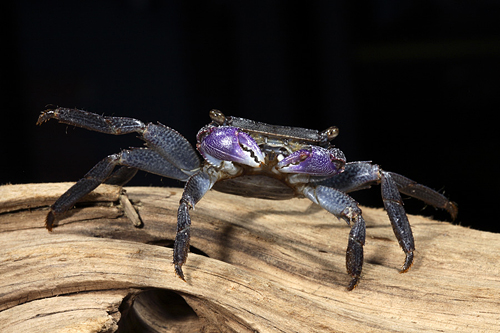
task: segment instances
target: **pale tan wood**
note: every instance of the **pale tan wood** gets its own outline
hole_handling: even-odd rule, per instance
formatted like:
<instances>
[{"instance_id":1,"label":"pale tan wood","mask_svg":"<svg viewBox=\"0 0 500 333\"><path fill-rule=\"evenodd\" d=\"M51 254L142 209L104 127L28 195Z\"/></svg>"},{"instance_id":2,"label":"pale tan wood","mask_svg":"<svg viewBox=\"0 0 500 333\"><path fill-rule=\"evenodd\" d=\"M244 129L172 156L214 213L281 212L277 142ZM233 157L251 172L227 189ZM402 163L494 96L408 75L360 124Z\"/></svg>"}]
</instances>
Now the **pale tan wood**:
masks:
<instances>
[{"instance_id":1,"label":"pale tan wood","mask_svg":"<svg viewBox=\"0 0 500 333\"><path fill-rule=\"evenodd\" d=\"M47 212L45 195L30 196L30 186L44 189L52 199L60 195L70 184L24 185L24 190L16 190L14 185L0 187L0 206L12 206L12 192L22 193L27 210L18 209L0 214L0 331L61 332L114 332L120 316L119 306L125 295L131 295L120 309L125 310L136 294L136 302L126 316L133 312L161 332L423 332L427 331L498 332L500 325L500 235L477 231L418 216L409 216L413 228L417 249L414 267L406 274L397 273L404 260L384 210L363 207L367 228L363 277L358 287L352 293L345 290L350 279L345 272L345 249L350 228L307 200L272 201L232 196L212 191L205 196L192 213L192 246L207 256L191 253L184 268L187 283L174 276L171 245L176 231L176 212L182 188L126 188L127 194L144 223L144 228L135 228L119 204L120 200L115 195L75 209L50 233L44 229L44 218ZM181 295L197 315L174 318L169 311L170 296ZM110 189L120 196L120 189Z\"/></svg>"},{"instance_id":2,"label":"pale tan wood","mask_svg":"<svg viewBox=\"0 0 500 333\"><path fill-rule=\"evenodd\" d=\"M117 321L120 317L118 308L124 297L128 294L128 290L118 290L114 291L94 292L64 296L44 298L18 305L0 312L0 322L2 325L2 332L6 333L31 332L87 332L114 331L118 328Z\"/></svg>"},{"instance_id":3,"label":"pale tan wood","mask_svg":"<svg viewBox=\"0 0 500 333\"><path fill-rule=\"evenodd\" d=\"M0 186L0 213L32 208L50 205L68 188L75 183L53 183L49 187L44 184L30 184L8 185ZM98 190L92 192L82 199L84 201L95 201L112 202L118 200L120 192L120 188L109 185L101 185Z\"/></svg>"}]
</instances>

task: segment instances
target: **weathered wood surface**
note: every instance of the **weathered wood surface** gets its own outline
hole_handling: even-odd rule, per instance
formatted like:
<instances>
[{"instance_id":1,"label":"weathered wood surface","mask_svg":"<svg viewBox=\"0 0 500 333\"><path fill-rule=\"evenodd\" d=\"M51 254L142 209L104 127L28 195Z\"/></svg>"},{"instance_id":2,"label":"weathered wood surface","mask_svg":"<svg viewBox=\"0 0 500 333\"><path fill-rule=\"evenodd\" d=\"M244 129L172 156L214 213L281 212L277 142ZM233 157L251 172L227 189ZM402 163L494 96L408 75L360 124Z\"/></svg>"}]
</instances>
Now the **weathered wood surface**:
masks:
<instances>
[{"instance_id":1,"label":"weathered wood surface","mask_svg":"<svg viewBox=\"0 0 500 333\"><path fill-rule=\"evenodd\" d=\"M350 279L345 272L345 252L349 227L307 200L271 201L231 196L215 192L208 193L192 213L192 251L184 268L187 282L181 281L173 272L171 247L176 228L176 214L181 188L126 188L127 193L144 222L143 228L135 228L119 206L120 189L103 185L88 200L98 201L72 210L50 234L43 227L47 206L71 184L53 184L8 185L0 187L0 294L0 332L116 332L140 331L141 327L153 327L159 332L420 332L428 331L495 332L500 331L500 234L477 231L417 216L410 216L417 247L414 267L406 274L397 273L404 260L384 210L362 208L368 226L363 275L359 285L352 293L345 290Z\"/></svg>"}]
</instances>

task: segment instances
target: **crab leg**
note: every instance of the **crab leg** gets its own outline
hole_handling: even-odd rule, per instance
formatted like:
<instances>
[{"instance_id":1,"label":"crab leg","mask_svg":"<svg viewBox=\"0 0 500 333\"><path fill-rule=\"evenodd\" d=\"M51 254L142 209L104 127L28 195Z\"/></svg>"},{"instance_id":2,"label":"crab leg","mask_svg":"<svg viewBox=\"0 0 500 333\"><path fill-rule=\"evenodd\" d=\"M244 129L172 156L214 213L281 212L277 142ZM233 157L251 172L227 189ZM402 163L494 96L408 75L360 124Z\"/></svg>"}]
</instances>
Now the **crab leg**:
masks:
<instances>
[{"instance_id":1,"label":"crab leg","mask_svg":"<svg viewBox=\"0 0 500 333\"><path fill-rule=\"evenodd\" d=\"M367 188L374 184L380 183L383 202L395 234L398 241L406 256L405 262L400 272L406 272L411 266L413 261L414 241L410 225L404 209L401 197L400 192L423 201L438 208L446 209L454 220L457 214L457 209L456 205L441 194L425 186L398 174L381 170L378 165L375 165L368 162L354 162L347 163L344 172L336 176L320 182L321 185L332 187L340 190L344 192L350 192Z\"/></svg>"},{"instance_id":2,"label":"crab leg","mask_svg":"<svg viewBox=\"0 0 500 333\"><path fill-rule=\"evenodd\" d=\"M354 216L353 218L353 222L349 236L348 246L346 252L346 266L348 274L351 276L351 280L347 288L349 291L354 289L357 285L359 281L361 275L363 263L363 247L365 243L365 239L366 225L364 220L361 214Z\"/></svg>"},{"instance_id":3,"label":"crab leg","mask_svg":"<svg viewBox=\"0 0 500 333\"><path fill-rule=\"evenodd\" d=\"M200 161L196 152L188 141L180 134L176 131L164 125L149 123L147 125L136 119L124 117L113 117L103 116L93 113L77 109L57 108L57 109L44 111L39 117L37 124L39 125L51 119L56 119L60 122L95 131L108 134L119 135L136 132L140 134L142 139L146 142L148 147L152 148L160 154L169 162L178 168L186 171L191 175L200 167Z\"/></svg>"},{"instance_id":4,"label":"crab leg","mask_svg":"<svg viewBox=\"0 0 500 333\"><path fill-rule=\"evenodd\" d=\"M146 143L149 148L140 148L123 151L117 154L110 155L100 162L56 201L51 207L46 219L46 227L51 230L56 215L68 210L80 199L101 184L105 182L122 186L134 176L138 169L166 177L185 181L200 169L200 161L196 152L185 138L176 131L161 124L148 123L147 125L136 119L123 117L108 117L76 109L59 108L51 110L45 110L39 117L37 124L39 125L51 119L56 119L63 123L72 125L108 134L118 135L137 132ZM111 175L112 170L118 165L125 166Z\"/></svg>"},{"instance_id":5,"label":"crab leg","mask_svg":"<svg viewBox=\"0 0 500 333\"><path fill-rule=\"evenodd\" d=\"M57 214L60 214L68 210L80 199L84 196L89 193L105 180L111 173L115 166L115 162L117 158L115 155L110 155L97 164L82 178L57 199L55 203L51 205L45 221L46 228L51 231Z\"/></svg>"},{"instance_id":6,"label":"crab leg","mask_svg":"<svg viewBox=\"0 0 500 333\"><path fill-rule=\"evenodd\" d=\"M412 231L405 211L403 207L403 203L396 183L391 177L391 173L382 171L381 174L381 189L383 202L388 215L395 235L406 256L405 262L400 271L402 273L407 272L413 263L413 253L415 249Z\"/></svg>"},{"instance_id":7,"label":"crab leg","mask_svg":"<svg viewBox=\"0 0 500 333\"><path fill-rule=\"evenodd\" d=\"M189 209L194 209L195 205L213 186L217 179L202 171L200 171L191 177L186 183L178 211L177 224L177 232L174 244L173 261L176 274L183 280L185 280L184 275L182 270L182 266L186 261L189 249L191 220L189 212Z\"/></svg>"},{"instance_id":8,"label":"crab leg","mask_svg":"<svg viewBox=\"0 0 500 333\"><path fill-rule=\"evenodd\" d=\"M319 184L335 188L347 193L368 188L381 182L383 173L391 175L399 191L404 194L413 197L437 208L444 209L450 214L454 221L458 211L456 204L448 199L443 195L429 188L403 176L393 172L382 171L378 165L367 162L351 162L346 164L344 172L335 176L320 182Z\"/></svg>"},{"instance_id":9,"label":"crab leg","mask_svg":"<svg viewBox=\"0 0 500 333\"><path fill-rule=\"evenodd\" d=\"M378 165L367 162L350 162L345 164L345 168L343 172L320 182L318 184L334 188L346 193L369 188L373 185L379 183L380 179L380 175L379 173L380 169Z\"/></svg>"},{"instance_id":10,"label":"crab leg","mask_svg":"<svg viewBox=\"0 0 500 333\"><path fill-rule=\"evenodd\" d=\"M405 178L393 173L382 171L379 166L366 162L353 162L346 165L344 173L338 175L320 183L322 184L334 187L344 192L350 192L363 189L368 188L373 184L381 183L381 191L383 202L392 226L395 235L406 256L405 261L400 271L402 273L408 271L413 262L413 253L415 249L413 235L403 204L399 191L401 190L392 176L395 175ZM432 193L434 197L443 198L447 201L442 195L426 187L425 193ZM420 188L425 187L420 184Z\"/></svg>"},{"instance_id":11,"label":"crab leg","mask_svg":"<svg viewBox=\"0 0 500 333\"><path fill-rule=\"evenodd\" d=\"M362 269L363 261L363 248L365 241L365 235L366 227L365 222L361 214L361 210L354 199L342 192L333 188L320 185L315 186L305 186L302 191L305 196L340 219L345 220L351 227L346 255L346 267L351 279L347 289L351 290L355 288L359 281Z\"/></svg>"},{"instance_id":12,"label":"crab leg","mask_svg":"<svg viewBox=\"0 0 500 333\"><path fill-rule=\"evenodd\" d=\"M386 172L386 174L390 174L397 186L399 191L404 194L418 199L428 204L438 208L445 209L451 216L454 221L458 213L458 209L456 204L448 199L443 195L433 190L426 186L420 184L408 178L393 172Z\"/></svg>"},{"instance_id":13,"label":"crab leg","mask_svg":"<svg viewBox=\"0 0 500 333\"><path fill-rule=\"evenodd\" d=\"M116 185L121 187L128 183L136 174L138 170L139 169L131 167L125 166L123 166L111 174L111 176L107 178L104 182L104 184L112 185Z\"/></svg>"},{"instance_id":14,"label":"crab leg","mask_svg":"<svg viewBox=\"0 0 500 333\"><path fill-rule=\"evenodd\" d=\"M117 154L110 155L102 160L92 168L89 172L62 195L51 207L46 219L46 226L49 231L52 229L53 223L57 215L69 210L75 203L102 183L106 181L117 164L131 167L127 172L132 172L136 169L140 169L144 171L179 180L186 181L189 177L189 175L168 162L157 152L148 148L137 148L129 150L124 150Z\"/></svg>"}]
</instances>

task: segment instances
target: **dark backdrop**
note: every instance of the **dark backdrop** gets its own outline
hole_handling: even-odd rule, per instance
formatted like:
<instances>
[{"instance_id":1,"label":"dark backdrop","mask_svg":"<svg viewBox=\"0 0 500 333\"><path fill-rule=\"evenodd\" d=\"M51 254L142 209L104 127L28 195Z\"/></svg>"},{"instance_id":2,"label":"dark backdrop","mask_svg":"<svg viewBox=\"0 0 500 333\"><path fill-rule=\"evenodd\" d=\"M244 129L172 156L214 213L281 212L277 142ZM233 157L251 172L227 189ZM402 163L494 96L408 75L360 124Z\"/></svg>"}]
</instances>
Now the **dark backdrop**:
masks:
<instances>
[{"instance_id":1,"label":"dark backdrop","mask_svg":"<svg viewBox=\"0 0 500 333\"><path fill-rule=\"evenodd\" d=\"M132 135L115 137L74 128L52 121L40 127L35 126L38 114L49 104L83 109L102 114L134 117L146 121L159 121L178 130L193 142L198 129L209 121L208 110L216 107L225 113L270 123L322 129L337 124L341 132L335 143L350 160L371 160L388 170L397 172L443 192L459 205L458 223L483 230L500 231L500 224L494 211L498 201L499 178L496 174L498 165L497 112L500 105L500 6L498 1L401 1L397 0L333 1L144 1L24 1L2 1L1 17L7 33L2 44L2 114L0 183L75 181L105 156L131 146L143 144ZM139 173L131 184L183 186L178 182ZM405 201L408 211L447 219L446 214L432 209L413 199ZM381 206L379 188L354 195L364 205Z\"/></svg>"}]
</instances>

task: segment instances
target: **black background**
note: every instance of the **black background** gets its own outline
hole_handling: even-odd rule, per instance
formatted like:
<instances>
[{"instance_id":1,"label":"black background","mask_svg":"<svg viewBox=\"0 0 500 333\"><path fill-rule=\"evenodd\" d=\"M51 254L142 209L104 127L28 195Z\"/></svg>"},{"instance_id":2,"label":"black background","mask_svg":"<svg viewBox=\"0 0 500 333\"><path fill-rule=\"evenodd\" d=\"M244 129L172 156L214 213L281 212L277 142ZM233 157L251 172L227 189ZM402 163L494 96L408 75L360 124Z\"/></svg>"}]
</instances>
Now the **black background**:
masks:
<instances>
[{"instance_id":1,"label":"black background","mask_svg":"<svg viewBox=\"0 0 500 333\"><path fill-rule=\"evenodd\" d=\"M353 1L159 1L131 0L127 1L4 1L0 6L4 31L2 71L1 169L0 183L76 181L102 158L123 148L143 145L132 135L117 137L95 133L50 121L39 128L35 125L38 115L48 105L75 107L102 114L133 117L146 121L159 121L179 131L193 143L197 130L209 121L208 111L216 107L224 113L270 123L321 129L334 124L341 129L335 144L344 151L348 160L371 160L388 170L397 172L443 192L459 205L458 223L482 230L500 231L495 210L498 204L498 119L500 83L500 5L498 1L411 1L389 0ZM178 182L139 173L130 185L183 186ZM408 212L446 219L446 215L413 199L405 201ZM382 206L378 188L353 195L363 205Z\"/></svg>"}]
</instances>

